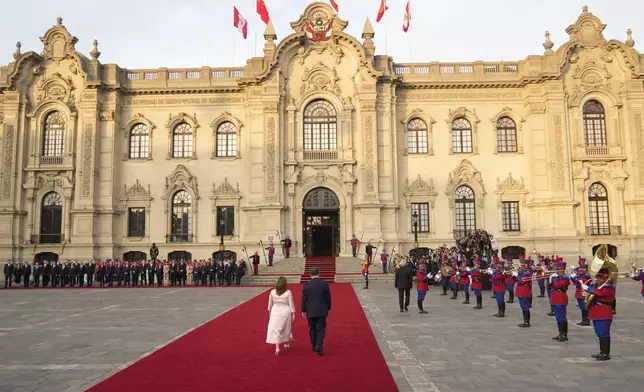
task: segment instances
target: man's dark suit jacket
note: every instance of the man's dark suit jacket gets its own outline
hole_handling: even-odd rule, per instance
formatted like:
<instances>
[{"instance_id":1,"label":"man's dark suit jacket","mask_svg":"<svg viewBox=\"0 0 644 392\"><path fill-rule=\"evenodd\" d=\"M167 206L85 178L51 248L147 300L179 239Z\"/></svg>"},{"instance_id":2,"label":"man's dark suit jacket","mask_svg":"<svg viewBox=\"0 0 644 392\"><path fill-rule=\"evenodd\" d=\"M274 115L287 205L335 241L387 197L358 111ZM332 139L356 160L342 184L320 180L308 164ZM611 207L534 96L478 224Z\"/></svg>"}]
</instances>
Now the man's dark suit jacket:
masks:
<instances>
[{"instance_id":1,"label":"man's dark suit jacket","mask_svg":"<svg viewBox=\"0 0 644 392\"><path fill-rule=\"evenodd\" d=\"M317 278L315 278L305 284L303 288L302 301L302 313L306 313L308 318L312 318L327 317L329 310L331 310L331 295L328 283Z\"/></svg>"}]
</instances>

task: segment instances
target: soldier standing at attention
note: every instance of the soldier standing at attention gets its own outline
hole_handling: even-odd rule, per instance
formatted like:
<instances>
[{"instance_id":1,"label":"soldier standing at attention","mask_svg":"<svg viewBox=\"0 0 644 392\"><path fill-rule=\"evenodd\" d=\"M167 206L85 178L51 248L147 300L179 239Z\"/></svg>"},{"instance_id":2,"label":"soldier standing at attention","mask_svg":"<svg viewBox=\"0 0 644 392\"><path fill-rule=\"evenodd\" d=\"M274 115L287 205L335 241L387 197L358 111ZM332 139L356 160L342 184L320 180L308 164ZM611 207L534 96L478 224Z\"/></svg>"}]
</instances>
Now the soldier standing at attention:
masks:
<instances>
[{"instance_id":1,"label":"soldier standing at attention","mask_svg":"<svg viewBox=\"0 0 644 392\"><path fill-rule=\"evenodd\" d=\"M488 273L490 276L490 282L492 282L492 291L494 291L498 309L498 313L493 316L498 317L505 317L505 307L504 294L506 289L505 284L505 275L504 270L503 261L497 259L497 266L496 270L488 269Z\"/></svg>"},{"instance_id":2,"label":"soldier standing at attention","mask_svg":"<svg viewBox=\"0 0 644 392\"><path fill-rule=\"evenodd\" d=\"M470 271L471 283L471 288L475 295L477 303L474 309L482 309L482 296L481 292L482 288L482 273L480 269L480 261L477 257L474 261L474 268Z\"/></svg>"},{"instance_id":3,"label":"soldier standing at attention","mask_svg":"<svg viewBox=\"0 0 644 392\"><path fill-rule=\"evenodd\" d=\"M290 238L287 236L284 240L285 257L288 258L290 257L290 250L292 246L292 242Z\"/></svg>"},{"instance_id":4,"label":"soldier standing at attention","mask_svg":"<svg viewBox=\"0 0 644 392\"><path fill-rule=\"evenodd\" d=\"M270 246L265 249L268 250L268 255L269 267L272 267L273 265L273 258L275 253L275 249L272 242L268 245Z\"/></svg>"},{"instance_id":5,"label":"soldier standing at attention","mask_svg":"<svg viewBox=\"0 0 644 392\"><path fill-rule=\"evenodd\" d=\"M470 269L464 261L459 272L459 282L465 295L465 300L462 304L470 304L470 291L469 293L470 285Z\"/></svg>"},{"instance_id":6,"label":"soldier standing at attention","mask_svg":"<svg viewBox=\"0 0 644 392\"><path fill-rule=\"evenodd\" d=\"M374 247L372 246L370 242L369 241L365 248L365 251L366 255L369 265L371 265L373 260L373 251Z\"/></svg>"},{"instance_id":7,"label":"soldier standing at attention","mask_svg":"<svg viewBox=\"0 0 644 392\"><path fill-rule=\"evenodd\" d=\"M382 266L383 274L386 274L387 272L387 268L389 256L387 253L387 251L383 248L382 252L380 257Z\"/></svg>"},{"instance_id":8,"label":"soldier standing at attention","mask_svg":"<svg viewBox=\"0 0 644 392\"><path fill-rule=\"evenodd\" d=\"M595 333L599 340L600 348L600 353L592 356L594 358L599 361L605 361L610 360L610 347L611 345L610 332L611 325L613 320L612 303L615 296L615 286L610 282L611 278L610 270L606 269L601 269L595 279L595 283L589 285L582 283L581 285L583 290L588 293L595 296L589 303L589 317L593 322Z\"/></svg>"},{"instance_id":9,"label":"soldier standing at attention","mask_svg":"<svg viewBox=\"0 0 644 392\"><path fill-rule=\"evenodd\" d=\"M582 288L582 284L588 285L592 279L591 275L587 271L587 266L584 258L580 256L578 262L578 267L576 267L571 275L571 282L576 286L575 294L575 298L577 301L578 306L581 311L582 320L576 325L583 326L590 326L589 313L586 307L584 293Z\"/></svg>"},{"instance_id":10,"label":"soldier standing at attention","mask_svg":"<svg viewBox=\"0 0 644 392\"><path fill-rule=\"evenodd\" d=\"M258 275L258 270L260 262L260 258L257 251L255 254L250 257L252 260L253 271L253 275Z\"/></svg>"},{"instance_id":11,"label":"soldier standing at attention","mask_svg":"<svg viewBox=\"0 0 644 392\"><path fill-rule=\"evenodd\" d=\"M423 302L429 287L428 283L431 278L431 274L428 274L426 269L427 265L422 261L419 265L419 269L416 275L417 281L417 303L419 310L419 314L428 314L428 312L423 309Z\"/></svg>"},{"instance_id":12,"label":"soldier standing at attention","mask_svg":"<svg viewBox=\"0 0 644 392\"><path fill-rule=\"evenodd\" d=\"M566 311L567 313L568 298L567 291L570 284L570 278L565 273L566 263L560 259L559 263L556 266L557 270L550 279L552 292L551 297L551 302L553 306L556 320L558 325L559 335L553 338L553 340L564 342L568 340L568 325Z\"/></svg>"},{"instance_id":13,"label":"soldier standing at attention","mask_svg":"<svg viewBox=\"0 0 644 392\"><path fill-rule=\"evenodd\" d=\"M532 297L532 272L529 265L530 259L522 258L522 268L520 273L516 272L513 273L513 278L518 282L516 292L523 315L523 324L519 324L518 327L526 328L531 326L530 321L531 317L530 310L530 300Z\"/></svg>"},{"instance_id":14,"label":"soldier standing at attention","mask_svg":"<svg viewBox=\"0 0 644 392\"><path fill-rule=\"evenodd\" d=\"M353 257L357 257L357 248L360 241L356 238L355 234L352 234L352 239L351 237L350 243L352 250Z\"/></svg>"}]
</instances>

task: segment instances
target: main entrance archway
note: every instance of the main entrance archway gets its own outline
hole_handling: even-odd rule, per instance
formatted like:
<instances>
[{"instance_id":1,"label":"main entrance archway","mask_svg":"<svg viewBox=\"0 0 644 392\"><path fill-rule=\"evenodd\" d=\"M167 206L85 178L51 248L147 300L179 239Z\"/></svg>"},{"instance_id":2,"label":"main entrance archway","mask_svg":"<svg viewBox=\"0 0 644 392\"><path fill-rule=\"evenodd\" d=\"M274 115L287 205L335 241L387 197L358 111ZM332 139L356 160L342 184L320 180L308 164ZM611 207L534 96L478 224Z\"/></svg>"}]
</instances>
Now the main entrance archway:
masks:
<instances>
[{"instance_id":1,"label":"main entrance archway","mask_svg":"<svg viewBox=\"0 0 644 392\"><path fill-rule=\"evenodd\" d=\"M312 190L304 197L303 204L303 252L305 256L339 256L340 248L340 205L338 197L334 192L327 188L320 187Z\"/></svg>"}]
</instances>

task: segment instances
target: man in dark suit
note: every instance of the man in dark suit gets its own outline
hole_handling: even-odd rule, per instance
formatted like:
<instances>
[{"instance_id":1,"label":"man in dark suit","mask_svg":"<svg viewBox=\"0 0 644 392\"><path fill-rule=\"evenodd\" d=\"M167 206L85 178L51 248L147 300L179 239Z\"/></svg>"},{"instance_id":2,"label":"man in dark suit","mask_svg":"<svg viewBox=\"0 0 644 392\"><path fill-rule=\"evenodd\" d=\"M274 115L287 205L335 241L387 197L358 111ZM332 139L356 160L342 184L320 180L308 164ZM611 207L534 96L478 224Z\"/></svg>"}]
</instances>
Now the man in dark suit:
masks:
<instances>
[{"instance_id":1,"label":"man in dark suit","mask_svg":"<svg viewBox=\"0 0 644 392\"><path fill-rule=\"evenodd\" d=\"M8 260L4 267L5 283L5 288L10 288L12 285L14 270L14 266L11 261L12 260Z\"/></svg>"},{"instance_id":2,"label":"man in dark suit","mask_svg":"<svg viewBox=\"0 0 644 392\"><path fill-rule=\"evenodd\" d=\"M404 312L408 311L408 307L410 302L410 291L413 285L413 275L414 277L413 266L408 262L404 260L400 263L400 266L395 275L395 286L398 290L399 294L399 298L400 312Z\"/></svg>"},{"instance_id":3,"label":"man in dark suit","mask_svg":"<svg viewBox=\"0 0 644 392\"><path fill-rule=\"evenodd\" d=\"M36 287L36 288L40 286L40 279L42 274L43 268L39 261L34 265L33 269L34 287Z\"/></svg>"},{"instance_id":4,"label":"man in dark suit","mask_svg":"<svg viewBox=\"0 0 644 392\"><path fill-rule=\"evenodd\" d=\"M310 273L312 280L304 284L302 298L302 316L308 319L312 348L318 355L323 356L323 342L325 335L326 323L326 319L331 308L331 295L328 283L319 279L319 269L316 267L312 267Z\"/></svg>"},{"instance_id":5,"label":"man in dark suit","mask_svg":"<svg viewBox=\"0 0 644 392\"><path fill-rule=\"evenodd\" d=\"M24 266L22 271L23 275L24 287L29 287L30 283L30 279L32 271L32 268L27 261Z\"/></svg>"}]
</instances>

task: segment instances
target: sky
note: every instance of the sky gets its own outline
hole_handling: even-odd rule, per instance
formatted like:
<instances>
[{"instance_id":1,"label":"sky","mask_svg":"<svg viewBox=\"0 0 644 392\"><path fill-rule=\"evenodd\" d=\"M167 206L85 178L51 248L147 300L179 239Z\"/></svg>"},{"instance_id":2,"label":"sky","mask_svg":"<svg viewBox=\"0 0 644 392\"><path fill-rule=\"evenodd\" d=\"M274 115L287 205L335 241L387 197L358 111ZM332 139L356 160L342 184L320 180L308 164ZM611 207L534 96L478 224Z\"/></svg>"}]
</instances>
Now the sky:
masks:
<instances>
[{"instance_id":1,"label":"sky","mask_svg":"<svg viewBox=\"0 0 644 392\"><path fill-rule=\"evenodd\" d=\"M255 11L255 0L32 0L26 3L11 1L4 6L5 16L0 26L0 65L12 62L16 41L21 41L23 53L32 50L41 53L42 45L39 39L56 21L60 15L69 32L80 39L75 48L89 57L93 40L98 39L102 63L115 63L124 68L196 68L206 65L214 67L243 66L248 58L262 55L264 25ZM411 30L406 34L401 30L406 0L387 0L389 9L380 23L375 22L381 0L337 0L340 7L340 17L349 22L346 32L360 38L365 21L368 16L375 29L376 54L390 54L396 62L428 62L515 61L543 53L544 32L549 29L555 49L569 39L565 29L577 20L584 4L606 24L605 38L625 41L627 29L632 27L636 50L644 46L644 0L411 0ZM280 41L291 33L290 22L297 20L311 0L265 0ZM244 40L233 26L233 4L249 22L248 40Z\"/></svg>"}]
</instances>

